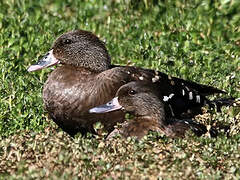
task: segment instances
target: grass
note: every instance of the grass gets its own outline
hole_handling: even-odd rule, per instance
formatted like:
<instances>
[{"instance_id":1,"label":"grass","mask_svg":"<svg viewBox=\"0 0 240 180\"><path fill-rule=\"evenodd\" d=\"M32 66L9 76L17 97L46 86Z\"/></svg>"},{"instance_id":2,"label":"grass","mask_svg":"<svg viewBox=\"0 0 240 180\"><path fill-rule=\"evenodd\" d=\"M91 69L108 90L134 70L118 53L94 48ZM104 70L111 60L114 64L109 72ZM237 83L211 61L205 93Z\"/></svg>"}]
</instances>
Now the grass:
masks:
<instances>
[{"instance_id":1,"label":"grass","mask_svg":"<svg viewBox=\"0 0 240 180\"><path fill-rule=\"evenodd\" d=\"M240 175L240 145L240 114L238 108L225 108L222 113L213 112L205 115L201 118L206 124L211 125L220 123L230 126L229 134L221 133L218 138L212 139L206 136L198 138L189 135L184 139L175 140L151 134L143 140L139 142L133 139L124 140L120 138L115 139L108 143L101 137L92 138L90 134L88 138L77 137L72 139L60 130L48 119L42 103L42 88L50 69L32 73L27 73L26 68L49 50L55 38L64 32L75 29L83 29L95 32L105 43L115 64L130 64L159 70L175 76L214 86L225 90L231 96L240 97L240 2L236 0L215 1L205 0L183 1L177 0L168 2L152 0L109 1L105 2L96 0L86 1L51 1L44 0L34 1L6 0L0 2L0 77L1 81L0 90L0 135L1 139L0 152L0 178L21 179L41 178L48 177L54 179L58 178L65 179L81 177L86 179L103 178L139 179L139 177L148 179L163 178L176 179L180 177L184 179L239 179Z\"/></svg>"}]
</instances>

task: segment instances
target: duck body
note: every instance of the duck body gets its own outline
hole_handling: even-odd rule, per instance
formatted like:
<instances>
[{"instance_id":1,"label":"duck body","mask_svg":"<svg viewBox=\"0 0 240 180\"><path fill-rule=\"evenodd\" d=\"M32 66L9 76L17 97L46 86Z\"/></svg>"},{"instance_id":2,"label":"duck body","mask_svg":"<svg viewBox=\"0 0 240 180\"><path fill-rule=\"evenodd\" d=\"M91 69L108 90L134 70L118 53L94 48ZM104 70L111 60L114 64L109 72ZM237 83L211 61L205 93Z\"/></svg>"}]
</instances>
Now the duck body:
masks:
<instances>
[{"instance_id":1,"label":"duck body","mask_svg":"<svg viewBox=\"0 0 240 180\"><path fill-rule=\"evenodd\" d=\"M163 73L157 71L135 67L127 66L116 66L111 64L111 59L103 42L96 36L90 32L81 30L66 32L58 38L54 43L52 48L38 63L29 67L28 71L34 71L61 63L49 76L44 86L43 93L43 99L45 108L48 112L50 117L65 131L71 135L75 135L78 132L84 133L87 132L94 132L93 128L93 124L99 121L102 123L107 131L111 131L116 123L124 121L124 114L121 110L103 114L92 114L87 110L105 103L112 99L121 86L132 81L148 82L151 87L152 83L162 95L164 103L167 105L168 109L166 116L180 118L193 117L197 114L201 113L201 107L205 104L212 104L205 96L216 93L225 93L222 91L210 86L203 85L177 78L169 76Z\"/></svg>"},{"instance_id":2,"label":"duck body","mask_svg":"<svg viewBox=\"0 0 240 180\"><path fill-rule=\"evenodd\" d=\"M206 126L195 121L190 119L183 119L181 120L173 117L169 118L168 116L169 110L168 105L164 103L162 94L157 87L145 82L130 82L120 87L116 94L114 99L106 104L95 107L89 110L90 113L101 113L112 112L120 109L121 110L130 114L134 115L134 119L127 120L119 127L110 133L110 135L106 138L110 139L117 134L119 134L126 138L129 137L134 136L140 139L144 136L148 134L149 131L156 131L161 133L169 137L175 138L184 137L186 132L191 129L195 135L200 136L208 131L207 130ZM216 131L211 129L211 133L215 135Z\"/></svg>"},{"instance_id":3,"label":"duck body","mask_svg":"<svg viewBox=\"0 0 240 180\"><path fill-rule=\"evenodd\" d=\"M46 82L44 86L43 93L43 97L45 108L48 112L50 116L60 127L71 135L73 135L79 131L83 133L87 131L93 132L93 124L99 121L103 124L106 130L111 130L116 123L122 121L124 115L121 111L115 112L108 114L101 114L100 116L95 114L89 114L88 110L93 107L105 103L115 96L115 94L119 87L125 83L124 79L121 80L119 77L125 78L122 75L117 78L113 78L117 75L114 70L108 70L101 73L95 73L83 68L78 68L68 65L58 67L51 73Z\"/></svg>"},{"instance_id":4,"label":"duck body","mask_svg":"<svg viewBox=\"0 0 240 180\"><path fill-rule=\"evenodd\" d=\"M114 97L118 89L123 85L129 82L134 81L152 82L152 78L156 72L134 67L114 67L100 73L93 72L84 68L79 68L69 65L65 65L56 68L50 75L44 86L43 93L43 97L45 108L48 112L51 119L52 119L65 131L69 134L73 135L80 131L83 135L86 132L90 132L94 133L93 124L99 121L104 125L105 129L110 132L116 124L124 121L124 113L121 111L112 112L104 114L91 114L87 111L93 107L106 103ZM171 103L174 110L174 112L169 111L168 115L171 116L173 115L179 118L186 116L181 112L185 112L189 109L193 109L195 104L197 110L187 116L192 116L201 112L204 96L199 104L193 99L191 104L187 95L184 99L180 93L178 103ZM178 88L176 83L171 84L171 82L177 81L173 79L171 81L165 76L157 75L162 78L158 85L158 90L165 93L162 95L167 97L171 94L173 94L177 97L176 93ZM184 101L188 103L183 105ZM175 104L180 105L178 108Z\"/></svg>"},{"instance_id":5,"label":"duck body","mask_svg":"<svg viewBox=\"0 0 240 180\"><path fill-rule=\"evenodd\" d=\"M113 112L106 114L102 114L98 115L89 113L88 110L93 107L103 104L113 98L119 88L126 83L131 81L137 78L137 68L133 67L114 67L102 72L98 73L85 68L77 67L70 65L65 65L56 68L49 76L44 86L43 93L43 99L45 108L48 112L51 119L70 135L74 135L78 132L84 133L86 132L90 132L94 133L93 124L99 121L102 123L107 131L111 131L116 123L124 121L124 113L120 111Z\"/></svg>"}]
</instances>

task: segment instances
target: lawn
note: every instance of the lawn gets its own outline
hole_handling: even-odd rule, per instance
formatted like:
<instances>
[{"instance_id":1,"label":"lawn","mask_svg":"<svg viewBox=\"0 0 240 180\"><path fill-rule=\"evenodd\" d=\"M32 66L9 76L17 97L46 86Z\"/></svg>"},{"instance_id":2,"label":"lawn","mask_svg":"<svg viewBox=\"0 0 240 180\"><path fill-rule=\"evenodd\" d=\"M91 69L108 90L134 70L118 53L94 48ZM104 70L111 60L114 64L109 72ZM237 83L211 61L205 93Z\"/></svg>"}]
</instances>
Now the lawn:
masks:
<instances>
[{"instance_id":1,"label":"lawn","mask_svg":"<svg viewBox=\"0 0 240 180\"><path fill-rule=\"evenodd\" d=\"M140 142L132 138L126 140L119 137L106 143L103 136L94 137L90 134L84 138L79 135L74 138L70 137L58 128L52 121L47 118L47 114L43 108L42 95L42 87L52 69L48 69L32 73L27 72L27 67L49 50L54 40L63 33L75 29L82 29L94 32L105 42L114 63L123 65L127 64L159 70L170 75L217 87L226 91L229 96L240 97L240 0L224 0L220 1L202 0L185 1L179 0L172 1L142 0L113 0L105 1L93 0L89 1L59 0L52 1L44 0L33 1L23 0L2 0L0 6L0 106L0 179L39 179L43 178L58 179L158 179L240 179L240 108L224 108L222 112L218 113L212 110L196 118L209 126L220 125L229 126L228 132L221 132L217 138L210 138L208 134L201 137L195 137L190 133L183 139L171 139L152 132Z\"/></svg>"}]
</instances>

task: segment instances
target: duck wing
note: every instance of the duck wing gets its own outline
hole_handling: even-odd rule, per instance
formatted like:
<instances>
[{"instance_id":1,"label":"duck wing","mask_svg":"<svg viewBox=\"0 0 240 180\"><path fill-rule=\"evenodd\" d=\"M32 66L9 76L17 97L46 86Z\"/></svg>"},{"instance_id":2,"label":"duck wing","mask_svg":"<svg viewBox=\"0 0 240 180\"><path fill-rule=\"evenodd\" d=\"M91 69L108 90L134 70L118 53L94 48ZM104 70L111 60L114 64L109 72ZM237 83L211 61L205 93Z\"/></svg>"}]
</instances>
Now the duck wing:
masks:
<instances>
[{"instance_id":1,"label":"duck wing","mask_svg":"<svg viewBox=\"0 0 240 180\"><path fill-rule=\"evenodd\" d=\"M185 86L185 87L196 91L200 94L206 96L214 94L221 93L226 94L226 92L212 86L200 84L189 80L185 80L180 78L168 76L168 75L159 71L148 69L138 67L124 66L116 65L112 65L111 64L112 68L117 67L127 68L132 67L130 68L135 68L139 75L141 75L137 77L142 77L146 76L148 80L149 79L150 79L154 82L158 81L156 80L166 81L164 82L168 81L169 83L173 83L180 87Z\"/></svg>"},{"instance_id":2,"label":"duck wing","mask_svg":"<svg viewBox=\"0 0 240 180\"><path fill-rule=\"evenodd\" d=\"M206 105L208 105L211 107L217 107L218 110L222 106L231 105L234 100L226 102L224 98L222 104L219 100L217 104L215 101L211 101L205 96L211 95L217 93L226 93L221 90L211 86L199 84L194 82L174 77L171 77L164 73L158 71L147 69L129 66L122 66L112 65L113 69L117 69L121 72L121 76L125 76L125 82L135 81L139 81L148 82L150 86L155 86L156 91L158 91L159 96L164 103L166 108L167 116L181 119L184 118L191 118L198 114L201 114L202 112L201 108Z\"/></svg>"}]
</instances>

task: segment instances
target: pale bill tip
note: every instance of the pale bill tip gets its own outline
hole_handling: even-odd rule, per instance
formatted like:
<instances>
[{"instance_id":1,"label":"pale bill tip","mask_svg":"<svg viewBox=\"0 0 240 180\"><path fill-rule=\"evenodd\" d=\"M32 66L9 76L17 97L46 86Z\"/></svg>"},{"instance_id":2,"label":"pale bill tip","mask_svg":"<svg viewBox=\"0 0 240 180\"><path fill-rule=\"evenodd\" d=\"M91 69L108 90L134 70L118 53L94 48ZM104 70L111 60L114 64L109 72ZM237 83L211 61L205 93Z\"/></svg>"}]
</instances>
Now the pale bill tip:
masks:
<instances>
[{"instance_id":1,"label":"pale bill tip","mask_svg":"<svg viewBox=\"0 0 240 180\"><path fill-rule=\"evenodd\" d=\"M45 54L43 58L40 59L37 63L30 66L27 70L29 72L31 72L43 69L44 68L45 68L55 65L59 63L59 60L55 58L53 54L53 50L50 50L49 52Z\"/></svg>"}]
</instances>

